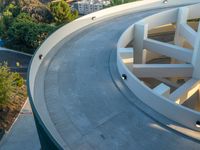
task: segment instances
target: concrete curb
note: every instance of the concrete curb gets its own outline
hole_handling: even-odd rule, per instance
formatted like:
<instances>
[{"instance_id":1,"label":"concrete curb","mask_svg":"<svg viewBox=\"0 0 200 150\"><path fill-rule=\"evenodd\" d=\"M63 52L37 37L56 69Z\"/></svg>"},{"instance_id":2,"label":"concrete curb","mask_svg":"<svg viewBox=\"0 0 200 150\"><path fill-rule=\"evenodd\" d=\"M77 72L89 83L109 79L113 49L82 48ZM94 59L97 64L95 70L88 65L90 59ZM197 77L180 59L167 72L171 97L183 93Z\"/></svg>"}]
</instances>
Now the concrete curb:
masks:
<instances>
[{"instance_id":1,"label":"concrete curb","mask_svg":"<svg viewBox=\"0 0 200 150\"><path fill-rule=\"evenodd\" d=\"M8 135L8 134L11 130L15 124L19 117L22 111L25 107L28 101L28 98L27 98L20 111L14 121L7 132L6 130L1 140L0 141L0 145L4 143L5 140L6 142L6 139Z\"/></svg>"},{"instance_id":2,"label":"concrete curb","mask_svg":"<svg viewBox=\"0 0 200 150\"><path fill-rule=\"evenodd\" d=\"M24 55L32 57L33 55L23 52L20 52L15 50L9 49L2 47L0 47L0 51L6 51L15 53Z\"/></svg>"}]
</instances>

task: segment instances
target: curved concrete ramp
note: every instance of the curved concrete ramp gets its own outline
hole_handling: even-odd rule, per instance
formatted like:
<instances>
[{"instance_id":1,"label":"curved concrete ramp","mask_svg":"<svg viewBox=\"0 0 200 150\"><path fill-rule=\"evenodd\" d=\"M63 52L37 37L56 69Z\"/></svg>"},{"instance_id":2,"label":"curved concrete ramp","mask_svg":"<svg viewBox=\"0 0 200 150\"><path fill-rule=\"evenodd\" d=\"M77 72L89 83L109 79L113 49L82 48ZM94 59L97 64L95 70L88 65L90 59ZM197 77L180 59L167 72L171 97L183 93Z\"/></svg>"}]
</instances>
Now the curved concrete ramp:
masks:
<instances>
[{"instance_id":1,"label":"curved concrete ramp","mask_svg":"<svg viewBox=\"0 0 200 150\"><path fill-rule=\"evenodd\" d=\"M116 43L123 31L134 22L144 17L161 10L155 10L136 14L130 14L103 22L94 25L78 32L67 39L55 55L51 61L45 59L40 68L48 68L45 75L44 92L45 102L51 119L56 129L66 145L66 149L77 150L153 150L187 150L191 149L195 150L199 150L200 146L199 142L175 132L163 126L154 120L140 109L135 104L138 100L128 89L121 80L116 68ZM41 82L39 73L35 84ZM35 86L35 94L41 89Z\"/></svg>"}]
</instances>

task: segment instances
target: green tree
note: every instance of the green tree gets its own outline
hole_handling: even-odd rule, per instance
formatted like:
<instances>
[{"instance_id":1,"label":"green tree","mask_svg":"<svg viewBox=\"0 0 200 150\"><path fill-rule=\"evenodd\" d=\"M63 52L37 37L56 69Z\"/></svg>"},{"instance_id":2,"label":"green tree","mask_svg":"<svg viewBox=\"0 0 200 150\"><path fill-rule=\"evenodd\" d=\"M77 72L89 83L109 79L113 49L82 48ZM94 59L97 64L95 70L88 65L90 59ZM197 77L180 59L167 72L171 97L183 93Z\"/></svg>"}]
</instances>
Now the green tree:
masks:
<instances>
[{"instance_id":1,"label":"green tree","mask_svg":"<svg viewBox=\"0 0 200 150\"><path fill-rule=\"evenodd\" d=\"M20 9L18 5L15 5L11 3L12 4L10 4L4 9L3 14L5 16L10 16L15 17L20 13Z\"/></svg>"},{"instance_id":2,"label":"green tree","mask_svg":"<svg viewBox=\"0 0 200 150\"><path fill-rule=\"evenodd\" d=\"M17 73L11 72L6 63L2 64L0 64L0 107L2 104L2 106L7 104L13 101L14 100L14 96L18 93L17 92L21 86L25 83L23 78Z\"/></svg>"},{"instance_id":3,"label":"green tree","mask_svg":"<svg viewBox=\"0 0 200 150\"><path fill-rule=\"evenodd\" d=\"M5 31L5 27L3 22L4 21L0 20L0 37L2 37Z\"/></svg>"},{"instance_id":4,"label":"green tree","mask_svg":"<svg viewBox=\"0 0 200 150\"><path fill-rule=\"evenodd\" d=\"M29 53L33 53L35 50L43 41L48 35L56 29L56 28L57 27L46 24L43 24L35 22L34 21L28 14L22 13L21 14L17 16L8 30L8 39L7 46L11 48L17 48L21 50L21 51L25 51Z\"/></svg>"},{"instance_id":5,"label":"green tree","mask_svg":"<svg viewBox=\"0 0 200 150\"><path fill-rule=\"evenodd\" d=\"M78 11L76 10L72 11L72 10L68 4L64 0L60 0L62 1L52 2L50 3L49 7L50 9L55 22L58 24L68 23L68 22L72 21L78 17Z\"/></svg>"},{"instance_id":6,"label":"green tree","mask_svg":"<svg viewBox=\"0 0 200 150\"><path fill-rule=\"evenodd\" d=\"M2 15L2 19L0 19L0 36L5 42L5 47L18 50L20 51L24 51L32 54L35 50L43 41L49 34L59 27L64 23L70 22L78 17L78 13L75 9L74 12L64 0L55 2L51 2L48 6L42 4L37 0L33 0L29 1L25 0L0 0L0 4L3 4L5 8L4 9ZM46 24L51 22L53 24Z\"/></svg>"},{"instance_id":7,"label":"green tree","mask_svg":"<svg viewBox=\"0 0 200 150\"><path fill-rule=\"evenodd\" d=\"M3 39L7 39L7 31L11 25L14 19L20 12L20 8L18 6L11 3L12 4L10 4L7 6L5 8L2 14L2 16L0 22L0 35Z\"/></svg>"},{"instance_id":8,"label":"green tree","mask_svg":"<svg viewBox=\"0 0 200 150\"><path fill-rule=\"evenodd\" d=\"M29 14L25 13L20 13L15 19L13 23L21 23L19 22L23 23L21 22L26 23L35 22L35 21Z\"/></svg>"}]
</instances>

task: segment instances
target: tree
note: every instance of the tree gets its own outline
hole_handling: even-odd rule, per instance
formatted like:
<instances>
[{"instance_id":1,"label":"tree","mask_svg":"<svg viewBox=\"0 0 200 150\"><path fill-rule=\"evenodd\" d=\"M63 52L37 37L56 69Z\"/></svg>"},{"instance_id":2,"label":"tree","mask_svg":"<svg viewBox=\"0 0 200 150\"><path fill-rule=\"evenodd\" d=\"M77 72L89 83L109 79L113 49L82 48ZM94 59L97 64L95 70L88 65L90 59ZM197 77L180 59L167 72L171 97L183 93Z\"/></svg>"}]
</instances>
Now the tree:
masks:
<instances>
[{"instance_id":1,"label":"tree","mask_svg":"<svg viewBox=\"0 0 200 150\"><path fill-rule=\"evenodd\" d=\"M20 12L20 8L18 6L11 3L10 5L9 3L8 7L7 5L3 11L2 16L0 22L0 35L3 39L7 39L7 31L8 29L11 25L14 19Z\"/></svg>"},{"instance_id":2,"label":"tree","mask_svg":"<svg viewBox=\"0 0 200 150\"><path fill-rule=\"evenodd\" d=\"M12 4L10 4L4 9L3 14L5 16L10 16L15 17L20 13L20 9L18 5L15 5L11 3Z\"/></svg>"},{"instance_id":3,"label":"tree","mask_svg":"<svg viewBox=\"0 0 200 150\"><path fill-rule=\"evenodd\" d=\"M14 96L18 93L17 92L22 85L23 87L24 83L25 83L23 78L17 73L11 72L6 63L2 64L0 64L0 106L6 105L6 104L11 102L14 100Z\"/></svg>"},{"instance_id":4,"label":"tree","mask_svg":"<svg viewBox=\"0 0 200 150\"><path fill-rule=\"evenodd\" d=\"M57 27L46 24L38 23L33 20L29 15L25 13L21 13L21 14L17 16L8 30L7 35L8 33L8 39L7 46L11 48L16 48L17 45L18 50L20 48L21 51L25 51L29 53L33 53L35 50L43 41L48 35L56 29L56 28ZM13 47L14 45L15 47Z\"/></svg>"},{"instance_id":5,"label":"tree","mask_svg":"<svg viewBox=\"0 0 200 150\"><path fill-rule=\"evenodd\" d=\"M0 37L2 37L3 36L5 31L5 27L3 22L4 21L0 20Z\"/></svg>"},{"instance_id":6,"label":"tree","mask_svg":"<svg viewBox=\"0 0 200 150\"><path fill-rule=\"evenodd\" d=\"M13 23L21 23L19 22L23 23L21 22L25 23L28 23L35 22L35 21L29 14L25 13L20 13L15 19Z\"/></svg>"},{"instance_id":7,"label":"tree","mask_svg":"<svg viewBox=\"0 0 200 150\"><path fill-rule=\"evenodd\" d=\"M78 13L76 10L72 11L68 4L63 0L55 2L51 2L48 6L42 4L37 0L0 0L0 3L5 3L4 5L5 7L2 14L2 19L0 19L0 35L1 39L5 41L5 47L22 51L30 53L34 53L35 50L43 41L49 34L59 27L64 23L70 22L78 17ZM56 22L52 22L53 19ZM6 3L9 1L11 3Z\"/></svg>"},{"instance_id":8,"label":"tree","mask_svg":"<svg viewBox=\"0 0 200 150\"><path fill-rule=\"evenodd\" d=\"M60 0L62 1L51 2L49 6L50 9L55 22L58 24L68 23L68 22L72 21L78 17L78 11L76 10L72 11L72 10L68 4L64 0Z\"/></svg>"}]
</instances>

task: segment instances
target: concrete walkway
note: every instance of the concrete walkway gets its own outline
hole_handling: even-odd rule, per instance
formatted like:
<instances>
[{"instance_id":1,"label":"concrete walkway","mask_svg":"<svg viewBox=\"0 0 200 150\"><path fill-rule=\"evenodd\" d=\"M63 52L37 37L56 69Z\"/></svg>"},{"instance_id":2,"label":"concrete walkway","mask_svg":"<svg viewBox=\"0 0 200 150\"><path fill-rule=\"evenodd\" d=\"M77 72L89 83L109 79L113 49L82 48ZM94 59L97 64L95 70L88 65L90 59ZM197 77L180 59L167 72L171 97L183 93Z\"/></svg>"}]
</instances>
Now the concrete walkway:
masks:
<instances>
[{"instance_id":1,"label":"concrete walkway","mask_svg":"<svg viewBox=\"0 0 200 150\"><path fill-rule=\"evenodd\" d=\"M39 150L40 148L39 138L38 137L37 132L34 121L32 112L30 106L29 102L27 101L18 118L9 132L3 137L2 141L0 141L0 150Z\"/></svg>"},{"instance_id":2,"label":"concrete walkway","mask_svg":"<svg viewBox=\"0 0 200 150\"><path fill-rule=\"evenodd\" d=\"M162 150L200 150L200 145L198 142L191 140L164 127L150 117L152 114L145 114L142 110L146 111L145 107L140 105L141 110L136 107L135 103L138 103L138 98L130 92L121 80L116 67L116 44L123 31L134 22L161 10L153 10L151 11L125 15L121 17L111 19L108 21L102 22L78 32L68 39L54 56L52 60L45 59L37 76L35 85L40 85L42 69L49 67L45 73L44 88L45 103L52 121L56 129L66 146L65 149L76 150ZM35 86L35 93L40 93L41 89Z\"/></svg>"}]
</instances>

